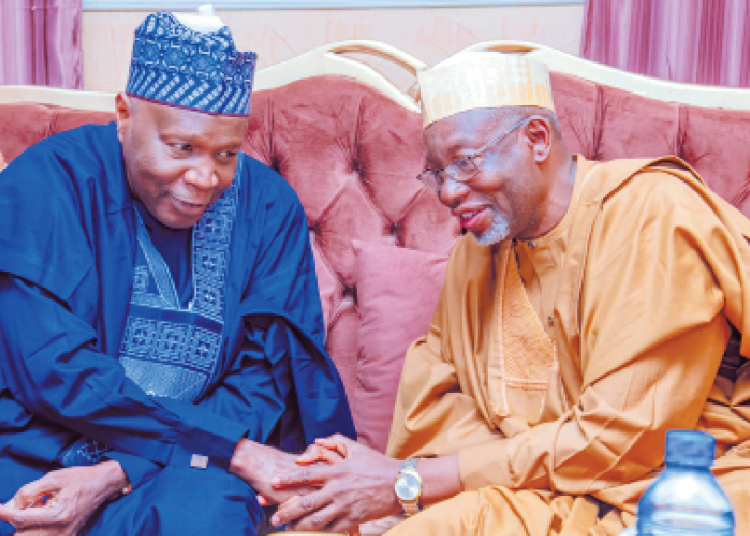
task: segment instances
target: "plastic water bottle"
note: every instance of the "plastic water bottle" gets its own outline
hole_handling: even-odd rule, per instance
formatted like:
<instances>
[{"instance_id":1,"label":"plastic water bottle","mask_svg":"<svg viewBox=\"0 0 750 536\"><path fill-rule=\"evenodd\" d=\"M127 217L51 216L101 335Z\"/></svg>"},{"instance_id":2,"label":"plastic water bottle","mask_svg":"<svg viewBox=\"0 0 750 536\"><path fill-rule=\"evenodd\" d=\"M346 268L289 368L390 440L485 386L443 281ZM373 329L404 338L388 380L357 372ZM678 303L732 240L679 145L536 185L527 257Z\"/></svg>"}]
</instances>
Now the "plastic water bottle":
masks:
<instances>
[{"instance_id":1,"label":"plastic water bottle","mask_svg":"<svg viewBox=\"0 0 750 536\"><path fill-rule=\"evenodd\" d=\"M714 437L704 432L681 430L667 432L665 461L666 467L644 494L638 504L635 529L627 529L619 536L673 536L677 535L734 536L735 520L731 503L710 470L715 455L716 441Z\"/></svg>"}]
</instances>

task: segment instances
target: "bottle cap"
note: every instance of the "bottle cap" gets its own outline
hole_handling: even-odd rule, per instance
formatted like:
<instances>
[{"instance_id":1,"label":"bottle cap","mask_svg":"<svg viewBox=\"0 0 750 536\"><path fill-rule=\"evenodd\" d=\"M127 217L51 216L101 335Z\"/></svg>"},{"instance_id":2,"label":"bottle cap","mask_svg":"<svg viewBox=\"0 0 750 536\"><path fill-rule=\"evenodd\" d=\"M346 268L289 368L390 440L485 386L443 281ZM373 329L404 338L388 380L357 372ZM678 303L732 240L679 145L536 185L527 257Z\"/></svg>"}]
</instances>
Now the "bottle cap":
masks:
<instances>
[{"instance_id":1,"label":"bottle cap","mask_svg":"<svg viewBox=\"0 0 750 536\"><path fill-rule=\"evenodd\" d=\"M686 466L706 467L709 468L713 463L716 447L716 441L714 437L708 433L691 430L671 430L667 432L665 460L666 464L674 464Z\"/></svg>"}]
</instances>

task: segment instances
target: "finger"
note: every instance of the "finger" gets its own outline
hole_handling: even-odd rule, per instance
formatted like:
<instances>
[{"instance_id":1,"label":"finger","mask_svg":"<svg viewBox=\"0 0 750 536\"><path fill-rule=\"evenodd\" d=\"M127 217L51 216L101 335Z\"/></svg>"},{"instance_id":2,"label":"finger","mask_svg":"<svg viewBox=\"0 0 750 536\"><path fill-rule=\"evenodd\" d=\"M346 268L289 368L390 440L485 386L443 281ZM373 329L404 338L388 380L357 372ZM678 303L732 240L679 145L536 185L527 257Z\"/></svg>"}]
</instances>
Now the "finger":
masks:
<instances>
[{"instance_id":1,"label":"finger","mask_svg":"<svg viewBox=\"0 0 750 536\"><path fill-rule=\"evenodd\" d=\"M320 438L315 440L315 444L325 447L327 449L338 452L342 457L347 458L350 452L349 443L350 440L338 434L329 438Z\"/></svg>"},{"instance_id":2,"label":"finger","mask_svg":"<svg viewBox=\"0 0 750 536\"><path fill-rule=\"evenodd\" d=\"M13 500L12 500L4 504L0 504L0 520L13 524L13 520L17 509L14 507Z\"/></svg>"},{"instance_id":3,"label":"finger","mask_svg":"<svg viewBox=\"0 0 750 536\"><path fill-rule=\"evenodd\" d=\"M337 452L325 449L323 449L323 453L319 460L316 461L316 463L324 463L330 465L335 465L340 463L345 460L345 456Z\"/></svg>"},{"instance_id":4,"label":"finger","mask_svg":"<svg viewBox=\"0 0 750 536\"><path fill-rule=\"evenodd\" d=\"M288 508L291 504L292 503L300 498L301 497L296 495L292 497L283 502L279 507L280 508Z\"/></svg>"},{"instance_id":5,"label":"finger","mask_svg":"<svg viewBox=\"0 0 750 536\"><path fill-rule=\"evenodd\" d=\"M263 496L271 505L280 505L297 496L303 496L317 490L319 488L305 487L299 486L301 487L293 487L281 489L273 489L268 493Z\"/></svg>"},{"instance_id":6,"label":"finger","mask_svg":"<svg viewBox=\"0 0 750 536\"><path fill-rule=\"evenodd\" d=\"M327 506L307 516L301 518L289 524L295 531L320 531L327 530L329 526L333 524L340 513L338 507L333 504L328 504Z\"/></svg>"},{"instance_id":7,"label":"finger","mask_svg":"<svg viewBox=\"0 0 750 536\"><path fill-rule=\"evenodd\" d=\"M338 463L343 460L343 457L336 451L325 448L319 445L314 444L309 446L306 452L296 458L296 463L300 465L307 465L319 462L327 463L332 465Z\"/></svg>"},{"instance_id":8,"label":"finger","mask_svg":"<svg viewBox=\"0 0 750 536\"><path fill-rule=\"evenodd\" d=\"M297 500L288 501L280 507L271 519L272 525L277 526L287 524L299 518L313 513L328 505L330 501L328 494L322 490L298 498Z\"/></svg>"},{"instance_id":9,"label":"finger","mask_svg":"<svg viewBox=\"0 0 750 536\"><path fill-rule=\"evenodd\" d=\"M326 483L329 479L337 474L334 470L334 466L322 465L306 466L298 470L276 476L271 482L272 487L277 488L281 488L297 486L307 486L322 485Z\"/></svg>"},{"instance_id":10,"label":"finger","mask_svg":"<svg viewBox=\"0 0 750 536\"><path fill-rule=\"evenodd\" d=\"M315 444L312 444L307 447L305 451L295 459L296 464L307 465L313 463L319 459L325 449Z\"/></svg>"},{"instance_id":11,"label":"finger","mask_svg":"<svg viewBox=\"0 0 750 536\"><path fill-rule=\"evenodd\" d=\"M43 507L16 511L12 523L15 527L20 529L34 527L52 527L67 523L70 517L60 504L56 502L54 503L50 502Z\"/></svg>"},{"instance_id":12,"label":"finger","mask_svg":"<svg viewBox=\"0 0 750 536\"><path fill-rule=\"evenodd\" d=\"M345 514L334 520L332 525L327 528L327 532L336 533L347 534L350 536L360 536L359 527L359 523L355 520L348 518Z\"/></svg>"},{"instance_id":13,"label":"finger","mask_svg":"<svg viewBox=\"0 0 750 536\"><path fill-rule=\"evenodd\" d=\"M43 497L55 494L61 487L45 476L41 479L27 484L19 489L16 493L13 499L17 508L23 510L36 503L43 502Z\"/></svg>"},{"instance_id":14,"label":"finger","mask_svg":"<svg viewBox=\"0 0 750 536\"><path fill-rule=\"evenodd\" d=\"M263 506L267 506L273 503L262 494L258 494L260 495L257 495L257 499L260 505Z\"/></svg>"},{"instance_id":15,"label":"finger","mask_svg":"<svg viewBox=\"0 0 750 536\"><path fill-rule=\"evenodd\" d=\"M75 536L76 533L72 533L64 529L50 528L46 527L42 528L36 527L32 527L32 528L20 530L15 533L16 536Z\"/></svg>"}]
</instances>

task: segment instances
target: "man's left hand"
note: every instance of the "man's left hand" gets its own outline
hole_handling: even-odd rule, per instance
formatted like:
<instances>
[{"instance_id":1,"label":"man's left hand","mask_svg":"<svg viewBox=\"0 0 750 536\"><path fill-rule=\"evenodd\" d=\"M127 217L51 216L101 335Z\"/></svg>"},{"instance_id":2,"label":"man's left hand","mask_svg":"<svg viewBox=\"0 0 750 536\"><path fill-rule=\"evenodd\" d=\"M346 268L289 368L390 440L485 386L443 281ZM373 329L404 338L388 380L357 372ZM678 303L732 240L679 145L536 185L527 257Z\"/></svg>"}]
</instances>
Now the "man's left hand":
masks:
<instances>
[{"instance_id":1,"label":"man's left hand","mask_svg":"<svg viewBox=\"0 0 750 536\"><path fill-rule=\"evenodd\" d=\"M272 523L277 526L284 524L294 530L345 532L355 532L362 522L398 513L401 509L394 492L394 483L400 469L401 462L388 457L344 437L336 436L327 440L319 440L318 443L329 444L346 459L335 465L310 465L280 476L271 483L275 488L280 489L304 485L321 488L282 504L272 519Z\"/></svg>"},{"instance_id":2,"label":"man's left hand","mask_svg":"<svg viewBox=\"0 0 750 536\"><path fill-rule=\"evenodd\" d=\"M128 484L127 477L116 461L106 461L95 466L66 468L50 472L40 479L21 487L10 502L0 506L0 518L14 526L18 535L38 535L75 536L102 503L119 495Z\"/></svg>"}]
</instances>

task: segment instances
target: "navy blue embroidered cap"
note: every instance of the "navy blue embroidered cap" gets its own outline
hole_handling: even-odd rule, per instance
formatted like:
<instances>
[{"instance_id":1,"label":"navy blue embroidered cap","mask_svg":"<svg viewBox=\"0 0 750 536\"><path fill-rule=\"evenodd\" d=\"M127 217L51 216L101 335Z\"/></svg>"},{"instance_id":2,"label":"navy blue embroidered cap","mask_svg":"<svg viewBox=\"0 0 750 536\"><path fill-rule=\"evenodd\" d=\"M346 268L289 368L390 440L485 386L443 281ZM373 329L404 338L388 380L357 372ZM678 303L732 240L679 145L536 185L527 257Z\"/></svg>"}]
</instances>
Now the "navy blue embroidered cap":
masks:
<instances>
[{"instance_id":1,"label":"navy blue embroidered cap","mask_svg":"<svg viewBox=\"0 0 750 536\"><path fill-rule=\"evenodd\" d=\"M215 32L205 33L194 30L182 24L169 11L148 15L142 24L136 29L131 63L126 91L130 95L164 104L220 115L244 116L250 113L252 83L257 55L252 52L237 52L229 27L225 26Z\"/></svg>"}]
</instances>

